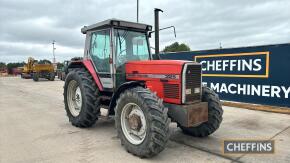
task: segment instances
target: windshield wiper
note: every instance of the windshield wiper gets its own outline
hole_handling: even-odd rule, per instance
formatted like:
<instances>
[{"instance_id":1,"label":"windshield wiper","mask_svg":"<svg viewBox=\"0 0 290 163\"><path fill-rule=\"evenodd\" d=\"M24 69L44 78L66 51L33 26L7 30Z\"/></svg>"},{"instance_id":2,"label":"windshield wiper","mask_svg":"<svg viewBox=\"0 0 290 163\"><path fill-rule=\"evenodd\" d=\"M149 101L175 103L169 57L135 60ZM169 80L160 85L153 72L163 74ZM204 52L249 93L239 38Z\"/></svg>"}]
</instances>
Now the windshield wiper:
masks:
<instances>
[{"instance_id":1,"label":"windshield wiper","mask_svg":"<svg viewBox=\"0 0 290 163\"><path fill-rule=\"evenodd\" d=\"M119 30L117 28L117 35L119 43L119 49L121 53L121 45L122 43L120 37Z\"/></svg>"}]
</instances>

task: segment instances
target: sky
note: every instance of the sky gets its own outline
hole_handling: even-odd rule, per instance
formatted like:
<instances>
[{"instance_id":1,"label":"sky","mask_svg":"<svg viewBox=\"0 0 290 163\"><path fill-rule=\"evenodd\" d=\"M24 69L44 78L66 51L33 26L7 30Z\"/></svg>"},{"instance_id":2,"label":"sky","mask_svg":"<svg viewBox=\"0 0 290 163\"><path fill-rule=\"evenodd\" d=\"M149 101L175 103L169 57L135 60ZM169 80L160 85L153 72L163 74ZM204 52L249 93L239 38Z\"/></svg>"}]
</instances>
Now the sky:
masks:
<instances>
[{"instance_id":1,"label":"sky","mask_svg":"<svg viewBox=\"0 0 290 163\"><path fill-rule=\"evenodd\" d=\"M166 30L160 32L160 49L176 41L187 44L193 50L215 49L220 47L220 43L225 48L283 43L290 43L290 0L210 0L139 0L139 22L153 25L154 21L154 8L160 8L165 12L160 14L160 28L174 25L176 27L177 37L175 38L172 29ZM56 40L56 60L61 62L76 56L83 56L83 49L85 36L79 31L83 26L93 24L111 18L116 18L131 21L136 21L136 0L26 0L0 0L0 62L17 62L26 61L29 56L39 59L48 59L52 60L52 40ZM152 46L154 46L154 36L150 40Z\"/></svg>"}]
</instances>

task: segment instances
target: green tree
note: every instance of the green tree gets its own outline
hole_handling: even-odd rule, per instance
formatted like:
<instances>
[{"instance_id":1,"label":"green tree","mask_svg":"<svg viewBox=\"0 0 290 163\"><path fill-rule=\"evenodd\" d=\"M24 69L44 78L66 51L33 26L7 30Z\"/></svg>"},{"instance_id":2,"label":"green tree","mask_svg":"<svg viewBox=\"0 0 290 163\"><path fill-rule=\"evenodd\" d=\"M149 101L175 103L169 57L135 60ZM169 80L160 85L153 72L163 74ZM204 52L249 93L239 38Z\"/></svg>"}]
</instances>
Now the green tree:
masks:
<instances>
[{"instance_id":1,"label":"green tree","mask_svg":"<svg viewBox=\"0 0 290 163\"><path fill-rule=\"evenodd\" d=\"M46 59L42 59L44 60L40 60L39 59L38 64L51 64L51 61L50 61Z\"/></svg>"},{"instance_id":2,"label":"green tree","mask_svg":"<svg viewBox=\"0 0 290 163\"><path fill-rule=\"evenodd\" d=\"M186 51L190 51L190 50L189 46L183 43L179 44L180 43L176 42L168 46L165 46L164 50L162 51L165 52L175 52Z\"/></svg>"},{"instance_id":3,"label":"green tree","mask_svg":"<svg viewBox=\"0 0 290 163\"><path fill-rule=\"evenodd\" d=\"M0 62L0 69L2 69L6 68L6 63L2 62Z\"/></svg>"}]
</instances>

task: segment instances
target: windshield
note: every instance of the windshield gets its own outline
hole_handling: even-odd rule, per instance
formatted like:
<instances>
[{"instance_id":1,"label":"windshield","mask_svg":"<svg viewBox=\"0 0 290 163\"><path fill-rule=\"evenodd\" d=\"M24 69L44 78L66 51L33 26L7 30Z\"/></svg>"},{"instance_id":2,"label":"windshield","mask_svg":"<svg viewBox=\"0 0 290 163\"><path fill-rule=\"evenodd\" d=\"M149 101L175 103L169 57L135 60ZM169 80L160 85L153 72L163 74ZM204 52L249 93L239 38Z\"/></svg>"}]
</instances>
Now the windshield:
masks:
<instances>
[{"instance_id":1,"label":"windshield","mask_svg":"<svg viewBox=\"0 0 290 163\"><path fill-rule=\"evenodd\" d=\"M123 65L124 65L125 62L135 60L149 60L150 58L149 50L147 41L146 34L141 32L130 31L119 29L115 29L114 31L115 41L115 45L116 49L115 50L116 58L116 62L117 68Z\"/></svg>"}]
</instances>

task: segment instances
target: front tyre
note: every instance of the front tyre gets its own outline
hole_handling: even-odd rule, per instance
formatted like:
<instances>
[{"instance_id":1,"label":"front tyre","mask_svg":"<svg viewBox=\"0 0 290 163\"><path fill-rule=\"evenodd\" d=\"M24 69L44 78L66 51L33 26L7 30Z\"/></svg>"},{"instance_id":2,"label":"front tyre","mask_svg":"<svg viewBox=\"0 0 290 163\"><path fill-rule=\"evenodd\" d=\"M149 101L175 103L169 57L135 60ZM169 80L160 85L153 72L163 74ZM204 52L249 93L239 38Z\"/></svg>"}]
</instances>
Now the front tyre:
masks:
<instances>
[{"instance_id":1,"label":"front tyre","mask_svg":"<svg viewBox=\"0 0 290 163\"><path fill-rule=\"evenodd\" d=\"M222 106L217 94L214 91L207 87L203 87L202 90L202 101L204 102L208 102L208 121L203 123L198 126L192 127L186 127L180 126L180 127L184 133L192 136L199 137L205 137L211 134L216 131L219 127L222 121L222 117L223 113Z\"/></svg>"},{"instance_id":2,"label":"front tyre","mask_svg":"<svg viewBox=\"0 0 290 163\"><path fill-rule=\"evenodd\" d=\"M121 139L121 143L125 148L129 152L140 157L151 157L158 154L164 149L167 142L169 138L169 126L170 120L167 115L167 108L164 107L161 99L160 99L153 93L148 89L141 87L137 87L126 90L122 93L117 101L117 104L115 108L115 125L118 133L118 137Z\"/></svg>"},{"instance_id":3,"label":"front tyre","mask_svg":"<svg viewBox=\"0 0 290 163\"><path fill-rule=\"evenodd\" d=\"M78 69L70 72L67 77L64 87L64 97L65 109L70 122L77 127L89 127L93 125L97 120L100 110L99 92L97 87L91 75L84 69Z\"/></svg>"}]
</instances>

